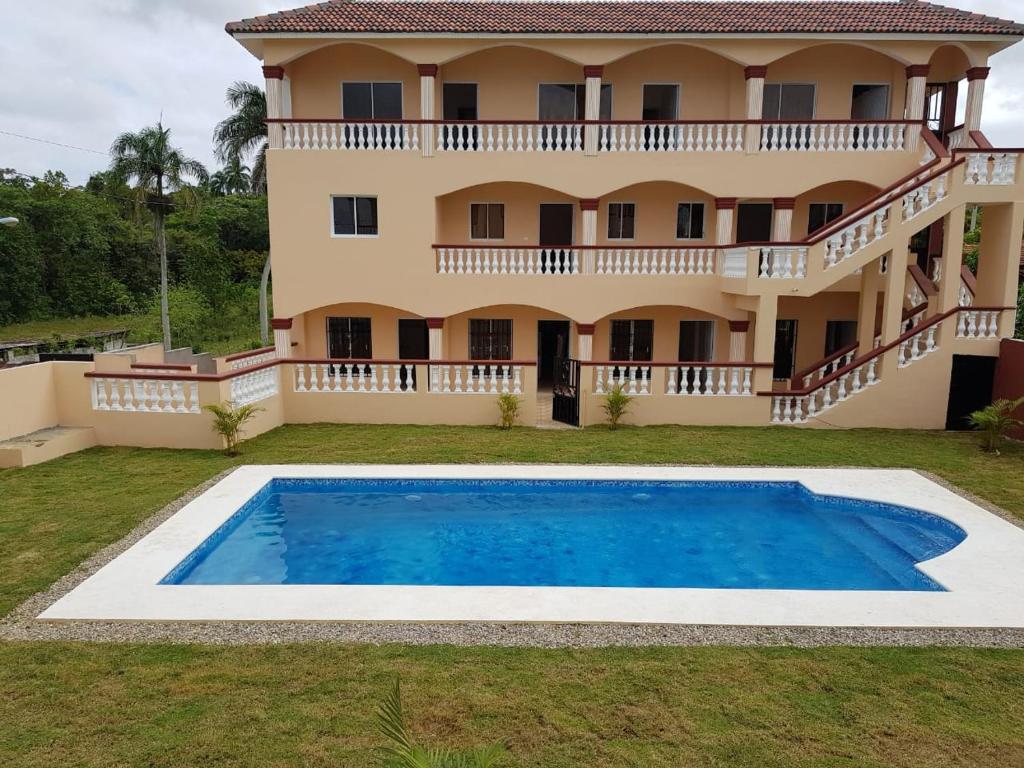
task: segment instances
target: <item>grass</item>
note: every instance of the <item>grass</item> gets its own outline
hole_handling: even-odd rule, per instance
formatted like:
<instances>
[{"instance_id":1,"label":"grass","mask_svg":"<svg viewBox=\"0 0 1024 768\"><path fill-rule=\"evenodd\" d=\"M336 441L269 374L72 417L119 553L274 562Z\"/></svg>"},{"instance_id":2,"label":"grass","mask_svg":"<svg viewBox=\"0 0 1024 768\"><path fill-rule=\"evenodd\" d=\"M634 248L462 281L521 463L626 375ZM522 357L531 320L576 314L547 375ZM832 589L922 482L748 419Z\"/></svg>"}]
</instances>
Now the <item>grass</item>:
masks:
<instances>
[{"instance_id":1,"label":"grass","mask_svg":"<svg viewBox=\"0 0 1024 768\"><path fill-rule=\"evenodd\" d=\"M647 766L1004 766L1024 763L1024 652L959 649L751 649L705 648L560 651L317 645L243 648L35 643L0 643L0 764L7 766L116 766L129 765L362 766L375 764L373 711L394 675L400 673L412 731L427 741L467 745L505 738L512 752L508 767ZM974 435L869 430L841 432L779 429L597 428L576 433L518 429L312 425L283 427L244 444L244 456L233 460L212 452L100 448L29 469L0 471L0 613L4 613L188 489L236 463L305 462L560 462L904 466L930 470L1024 518L1024 445L1010 444L998 458L980 452Z\"/></svg>"}]
</instances>

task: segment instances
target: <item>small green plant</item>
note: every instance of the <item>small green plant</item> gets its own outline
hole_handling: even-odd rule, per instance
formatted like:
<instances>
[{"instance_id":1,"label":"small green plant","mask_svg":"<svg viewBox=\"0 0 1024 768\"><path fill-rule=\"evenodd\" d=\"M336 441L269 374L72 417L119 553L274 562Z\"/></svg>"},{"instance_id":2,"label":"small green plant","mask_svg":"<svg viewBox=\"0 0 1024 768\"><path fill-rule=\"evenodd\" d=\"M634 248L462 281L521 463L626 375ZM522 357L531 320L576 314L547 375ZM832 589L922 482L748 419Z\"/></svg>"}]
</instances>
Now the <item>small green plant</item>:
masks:
<instances>
[{"instance_id":1,"label":"small green plant","mask_svg":"<svg viewBox=\"0 0 1024 768\"><path fill-rule=\"evenodd\" d=\"M521 401L519 398L509 393L505 393L500 395L497 402L500 412L500 426L504 429L509 429L513 427L519 416Z\"/></svg>"},{"instance_id":2,"label":"small green plant","mask_svg":"<svg viewBox=\"0 0 1024 768\"><path fill-rule=\"evenodd\" d=\"M225 453L229 456L237 456L240 452L238 447L243 426L257 414L261 409L252 404L237 406L230 402L223 405L217 404L207 405L203 408L214 415L214 420L211 426L214 432L222 436L226 443Z\"/></svg>"},{"instance_id":3,"label":"small green plant","mask_svg":"<svg viewBox=\"0 0 1024 768\"><path fill-rule=\"evenodd\" d=\"M400 692L400 682L396 679L393 687L379 708L377 715L378 726L382 734L392 743L382 749L385 768L492 768L506 753L505 747L500 743L464 751L457 751L435 747L424 747L414 743L405 725Z\"/></svg>"},{"instance_id":4,"label":"small green plant","mask_svg":"<svg viewBox=\"0 0 1024 768\"><path fill-rule=\"evenodd\" d=\"M983 445L986 451L998 453L998 445L1005 437L1007 433L1024 422L1013 417L1012 413L1024 404L1024 396L1014 401L1003 399L998 400L986 407L971 414L968 418L970 424L983 435Z\"/></svg>"},{"instance_id":5,"label":"small green plant","mask_svg":"<svg viewBox=\"0 0 1024 768\"><path fill-rule=\"evenodd\" d=\"M615 385L607 394L602 408L607 416L609 426L612 430L617 428L622 418L628 413L629 407L632 402L633 398L625 393L622 385Z\"/></svg>"}]
</instances>

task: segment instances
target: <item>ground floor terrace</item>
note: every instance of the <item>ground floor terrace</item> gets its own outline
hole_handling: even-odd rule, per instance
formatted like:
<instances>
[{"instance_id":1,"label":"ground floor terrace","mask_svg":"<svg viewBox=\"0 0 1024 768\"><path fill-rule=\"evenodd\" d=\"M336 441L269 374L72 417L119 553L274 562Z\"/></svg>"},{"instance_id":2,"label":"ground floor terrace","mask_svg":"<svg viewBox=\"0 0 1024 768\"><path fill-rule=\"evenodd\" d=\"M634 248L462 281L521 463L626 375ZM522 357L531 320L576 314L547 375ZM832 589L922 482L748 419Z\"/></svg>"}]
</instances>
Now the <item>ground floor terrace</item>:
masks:
<instances>
[{"instance_id":1,"label":"ground floor terrace","mask_svg":"<svg viewBox=\"0 0 1024 768\"><path fill-rule=\"evenodd\" d=\"M981 452L973 435L880 430L824 431L726 428L655 427L559 432L428 426L295 425L279 428L247 442L242 459L225 458L218 451L96 448L42 466L0 471L0 515L7 533L0 557L0 613L12 612L0 625L0 716L5 724L0 761L11 766L146 764L189 765L198 762L297 765L371 764L383 743L373 713L398 675L409 728L419 742L465 747L502 740L509 749L507 766L649 766L706 765L810 766L839 761L878 766L1003 766L1024 760L1023 657L1019 648L937 647L945 644L1020 645L1011 635L886 632L873 640L835 629L801 636L771 630L740 634L731 629L573 626L534 632L515 624L489 629L488 646L470 645L481 634L459 624L428 627L302 625L238 626L234 636L201 626L120 624L103 627L106 636L74 624L53 625L44 636L18 605L67 574L189 490L242 463L275 464L321 462L396 463L529 462L907 467L931 473L1021 519L1024 514L1024 454L1017 443L1007 443L999 456ZM894 647L903 641L928 647Z\"/></svg>"}]
</instances>

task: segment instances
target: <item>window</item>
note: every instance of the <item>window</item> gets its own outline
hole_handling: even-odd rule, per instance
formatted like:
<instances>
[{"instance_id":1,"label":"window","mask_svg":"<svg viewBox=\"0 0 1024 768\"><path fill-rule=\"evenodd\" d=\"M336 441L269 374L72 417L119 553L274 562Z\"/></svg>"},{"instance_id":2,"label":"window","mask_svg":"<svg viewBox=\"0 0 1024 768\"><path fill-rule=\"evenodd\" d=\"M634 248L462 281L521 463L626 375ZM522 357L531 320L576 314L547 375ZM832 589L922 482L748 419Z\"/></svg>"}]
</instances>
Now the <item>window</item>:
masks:
<instances>
[{"instance_id":1,"label":"window","mask_svg":"<svg viewBox=\"0 0 1024 768\"><path fill-rule=\"evenodd\" d=\"M442 116L445 121L469 120L474 121L478 119L478 91L476 83L446 83L442 87Z\"/></svg>"},{"instance_id":2,"label":"window","mask_svg":"<svg viewBox=\"0 0 1024 768\"><path fill-rule=\"evenodd\" d=\"M611 320L610 325L610 348L609 359L613 361L652 361L653 343L653 320Z\"/></svg>"},{"instance_id":3,"label":"window","mask_svg":"<svg viewBox=\"0 0 1024 768\"><path fill-rule=\"evenodd\" d=\"M333 212L333 235L338 236L378 236L377 198L373 197L341 196L333 196L332 200Z\"/></svg>"},{"instance_id":4,"label":"window","mask_svg":"<svg viewBox=\"0 0 1024 768\"><path fill-rule=\"evenodd\" d=\"M778 380L787 380L792 378L795 368L798 321L794 320L778 320L776 324L773 379Z\"/></svg>"},{"instance_id":5,"label":"window","mask_svg":"<svg viewBox=\"0 0 1024 768\"><path fill-rule=\"evenodd\" d=\"M471 240L500 240L504 238L504 203L472 203L470 207L471 229Z\"/></svg>"},{"instance_id":6,"label":"window","mask_svg":"<svg viewBox=\"0 0 1024 768\"><path fill-rule=\"evenodd\" d=\"M704 238L704 203L679 203L677 210L676 239L690 239L699 240Z\"/></svg>"},{"instance_id":7,"label":"window","mask_svg":"<svg viewBox=\"0 0 1024 768\"><path fill-rule=\"evenodd\" d=\"M764 90L762 120L780 120L793 121L810 120L814 118L815 93L815 85L802 83L765 83Z\"/></svg>"},{"instance_id":8,"label":"window","mask_svg":"<svg viewBox=\"0 0 1024 768\"><path fill-rule=\"evenodd\" d=\"M843 215L844 207L843 203L811 203L809 207L808 220L808 235L812 234Z\"/></svg>"},{"instance_id":9,"label":"window","mask_svg":"<svg viewBox=\"0 0 1024 768\"><path fill-rule=\"evenodd\" d=\"M845 347L849 346L857 341L857 333L858 325L857 321L848 321L844 320L836 321L829 320L826 325L826 336L824 356L828 357Z\"/></svg>"},{"instance_id":10,"label":"window","mask_svg":"<svg viewBox=\"0 0 1024 768\"><path fill-rule=\"evenodd\" d=\"M402 120L402 82L347 82L342 84L342 114L345 119L362 120Z\"/></svg>"},{"instance_id":11,"label":"window","mask_svg":"<svg viewBox=\"0 0 1024 768\"><path fill-rule=\"evenodd\" d=\"M469 355L471 360L512 360L512 320L469 319Z\"/></svg>"},{"instance_id":12,"label":"window","mask_svg":"<svg viewBox=\"0 0 1024 768\"><path fill-rule=\"evenodd\" d=\"M696 321L690 320L688 321L680 321L678 361L687 362L711 362L714 358L715 321L702 320Z\"/></svg>"},{"instance_id":13,"label":"window","mask_svg":"<svg viewBox=\"0 0 1024 768\"><path fill-rule=\"evenodd\" d=\"M890 86L886 84L854 84L852 91L851 120L868 121L889 119L889 102Z\"/></svg>"},{"instance_id":14,"label":"window","mask_svg":"<svg viewBox=\"0 0 1024 768\"><path fill-rule=\"evenodd\" d=\"M635 227L635 203L608 203L608 239L633 239Z\"/></svg>"},{"instance_id":15,"label":"window","mask_svg":"<svg viewBox=\"0 0 1024 768\"><path fill-rule=\"evenodd\" d=\"M371 319L364 317L327 317L328 355L331 359L344 359L367 360L372 359L372 346Z\"/></svg>"},{"instance_id":16,"label":"window","mask_svg":"<svg viewBox=\"0 0 1024 768\"><path fill-rule=\"evenodd\" d=\"M642 120L649 121L674 120L678 119L679 97L679 86L675 84L643 84L643 95Z\"/></svg>"},{"instance_id":17,"label":"window","mask_svg":"<svg viewBox=\"0 0 1024 768\"><path fill-rule=\"evenodd\" d=\"M543 83L539 85L538 102L538 119L544 121L573 121L585 119L585 84L553 84ZM612 105L612 85L602 83L600 95L599 120L610 120Z\"/></svg>"},{"instance_id":18,"label":"window","mask_svg":"<svg viewBox=\"0 0 1024 768\"><path fill-rule=\"evenodd\" d=\"M770 242L772 238L774 204L768 203L739 203L736 210L736 240L737 244L764 242Z\"/></svg>"}]
</instances>

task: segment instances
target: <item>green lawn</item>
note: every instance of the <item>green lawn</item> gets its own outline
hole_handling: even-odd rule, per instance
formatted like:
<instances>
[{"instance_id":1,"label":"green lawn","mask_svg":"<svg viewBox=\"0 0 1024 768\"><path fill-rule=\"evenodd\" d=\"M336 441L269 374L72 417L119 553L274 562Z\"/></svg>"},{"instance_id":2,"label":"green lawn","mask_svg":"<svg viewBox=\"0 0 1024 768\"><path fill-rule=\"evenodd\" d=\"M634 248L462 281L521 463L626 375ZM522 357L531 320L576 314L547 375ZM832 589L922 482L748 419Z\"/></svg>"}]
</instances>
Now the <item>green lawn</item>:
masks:
<instances>
[{"instance_id":1,"label":"green lawn","mask_svg":"<svg viewBox=\"0 0 1024 768\"><path fill-rule=\"evenodd\" d=\"M1024 652L957 649L750 649L704 648L562 651L313 645L270 648L0 643L0 765L9 766L287 766L362 766L375 764L373 712L394 673L401 673L412 729L421 738L462 745L505 739L511 750L508 767L651 766L1024 766ZM1024 447L1010 444L999 458L982 454L974 436L908 432L658 428L561 432L468 428L318 426L287 426L245 444L244 462L556 462L906 466L930 470L1024 518ZM0 471L0 613L6 612L189 488L231 466L232 461L214 453L95 448L36 468Z\"/></svg>"}]
</instances>

